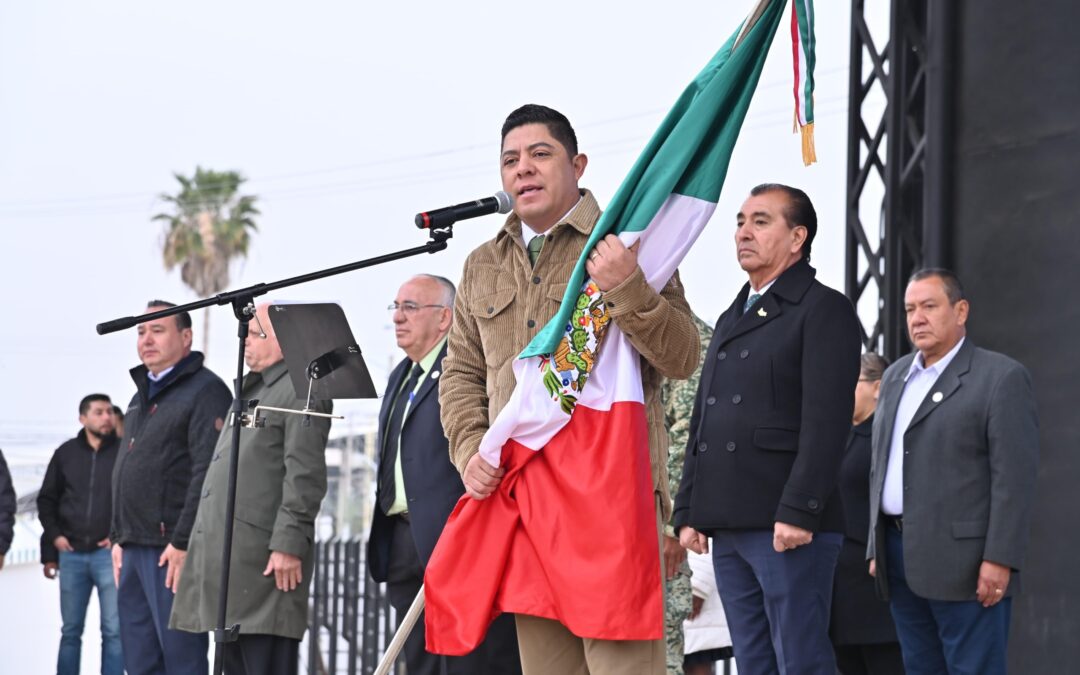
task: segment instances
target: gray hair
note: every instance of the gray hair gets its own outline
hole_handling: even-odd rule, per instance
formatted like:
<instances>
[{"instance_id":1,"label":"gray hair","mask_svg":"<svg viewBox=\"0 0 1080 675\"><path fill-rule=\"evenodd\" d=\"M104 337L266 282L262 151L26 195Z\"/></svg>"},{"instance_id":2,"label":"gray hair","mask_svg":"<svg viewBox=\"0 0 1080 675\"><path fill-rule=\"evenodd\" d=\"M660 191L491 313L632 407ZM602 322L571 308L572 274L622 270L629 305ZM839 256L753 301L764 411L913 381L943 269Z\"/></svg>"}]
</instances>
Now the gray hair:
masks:
<instances>
[{"instance_id":1,"label":"gray hair","mask_svg":"<svg viewBox=\"0 0 1080 675\"><path fill-rule=\"evenodd\" d=\"M419 274L418 277L427 278L437 283L440 287L441 292L440 303L446 307L452 309L456 298L456 286L448 279L441 276L430 274Z\"/></svg>"}]
</instances>

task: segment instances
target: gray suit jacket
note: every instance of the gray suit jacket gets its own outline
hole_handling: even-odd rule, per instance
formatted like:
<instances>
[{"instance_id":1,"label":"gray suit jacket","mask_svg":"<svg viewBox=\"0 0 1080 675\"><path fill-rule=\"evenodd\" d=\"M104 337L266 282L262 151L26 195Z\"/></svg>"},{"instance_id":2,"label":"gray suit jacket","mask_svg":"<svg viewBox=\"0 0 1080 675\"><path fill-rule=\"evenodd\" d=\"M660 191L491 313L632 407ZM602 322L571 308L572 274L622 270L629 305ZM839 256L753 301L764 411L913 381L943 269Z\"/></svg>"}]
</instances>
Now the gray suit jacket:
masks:
<instances>
[{"instance_id":1,"label":"gray suit jacket","mask_svg":"<svg viewBox=\"0 0 1080 675\"><path fill-rule=\"evenodd\" d=\"M1009 566L1013 571L1007 594L1019 591L1019 573L1025 554L1037 472L1038 434L1035 402L1028 370L1007 356L975 347L969 337L920 405L904 436L904 479L903 548L905 575L910 589L923 598L950 601L975 600L979 567L983 559ZM870 529L867 556L876 560L878 591L887 598L887 572L884 550L884 520L879 517L882 492L896 412L914 354L899 359L884 373L873 428L873 454L871 470Z\"/></svg>"}]
</instances>

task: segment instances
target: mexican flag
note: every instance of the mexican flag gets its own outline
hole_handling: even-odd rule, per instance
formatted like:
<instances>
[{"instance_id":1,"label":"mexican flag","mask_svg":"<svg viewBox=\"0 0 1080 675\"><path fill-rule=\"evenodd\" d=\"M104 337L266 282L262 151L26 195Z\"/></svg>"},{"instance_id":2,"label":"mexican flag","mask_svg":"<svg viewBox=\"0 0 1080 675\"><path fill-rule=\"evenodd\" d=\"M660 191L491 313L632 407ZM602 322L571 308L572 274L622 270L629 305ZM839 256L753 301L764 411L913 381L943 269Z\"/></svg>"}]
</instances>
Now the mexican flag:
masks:
<instances>
[{"instance_id":1,"label":"mexican flag","mask_svg":"<svg viewBox=\"0 0 1080 675\"><path fill-rule=\"evenodd\" d=\"M639 241L638 263L651 287L661 291L715 210L733 148L787 0L770 0L750 30L733 35L682 94L640 156L596 226L572 274L560 310L514 363L517 388L482 440L480 454L491 464L508 470L497 491L485 501L462 497L451 515L428 566L425 578L427 650L452 656L467 653L481 642L491 621L502 612L521 613L558 620L579 637L619 640L651 640L663 637L663 610L657 514L651 472L639 354L608 313L601 290L585 275L586 256L604 235L616 233L627 246ZM795 0L797 6L808 7L810 0Z\"/></svg>"}]
</instances>

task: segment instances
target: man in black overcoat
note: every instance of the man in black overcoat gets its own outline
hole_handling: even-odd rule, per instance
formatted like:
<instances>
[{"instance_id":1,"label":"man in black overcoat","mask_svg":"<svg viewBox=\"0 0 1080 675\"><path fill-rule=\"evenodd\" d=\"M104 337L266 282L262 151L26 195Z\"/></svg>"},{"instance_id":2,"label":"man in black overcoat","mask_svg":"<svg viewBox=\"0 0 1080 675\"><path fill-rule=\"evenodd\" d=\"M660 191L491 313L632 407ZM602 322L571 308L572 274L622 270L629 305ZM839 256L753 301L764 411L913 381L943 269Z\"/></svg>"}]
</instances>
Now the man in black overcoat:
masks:
<instances>
[{"instance_id":1,"label":"man in black overcoat","mask_svg":"<svg viewBox=\"0 0 1080 675\"><path fill-rule=\"evenodd\" d=\"M694 408L681 488L675 502L675 524L684 547L707 553L711 536L717 584L728 620L740 674L776 673L834 675L835 660L828 633L833 574L844 531L841 507L833 492L852 416L861 347L858 319L848 298L818 282L808 259L817 227L816 212L803 191L776 184L756 186L738 214L735 239L739 264L750 278L727 311L720 316L707 355Z\"/></svg>"}]
</instances>

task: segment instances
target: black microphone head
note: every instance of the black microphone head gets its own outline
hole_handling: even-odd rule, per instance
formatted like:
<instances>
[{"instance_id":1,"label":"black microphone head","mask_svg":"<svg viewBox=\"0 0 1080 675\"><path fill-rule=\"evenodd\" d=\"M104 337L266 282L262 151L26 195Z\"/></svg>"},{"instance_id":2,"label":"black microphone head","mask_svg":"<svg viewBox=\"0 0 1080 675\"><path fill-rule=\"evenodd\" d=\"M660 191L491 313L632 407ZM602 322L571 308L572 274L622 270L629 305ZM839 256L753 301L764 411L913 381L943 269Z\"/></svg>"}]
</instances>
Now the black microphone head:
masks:
<instances>
[{"instance_id":1,"label":"black microphone head","mask_svg":"<svg viewBox=\"0 0 1080 675\"><path fill-rule=\"evenodd\" d=\"M509 213L513 207L513 201L511 196L505 191L498 191L494 196L498 204L498 208L497 213L502 214Z\"/></svg>"}]
</instances>

